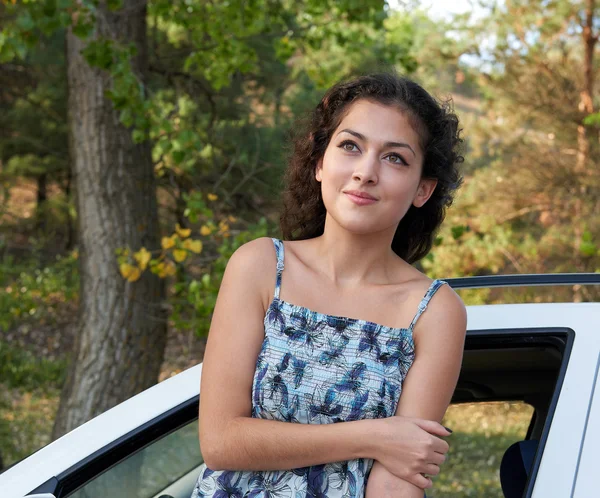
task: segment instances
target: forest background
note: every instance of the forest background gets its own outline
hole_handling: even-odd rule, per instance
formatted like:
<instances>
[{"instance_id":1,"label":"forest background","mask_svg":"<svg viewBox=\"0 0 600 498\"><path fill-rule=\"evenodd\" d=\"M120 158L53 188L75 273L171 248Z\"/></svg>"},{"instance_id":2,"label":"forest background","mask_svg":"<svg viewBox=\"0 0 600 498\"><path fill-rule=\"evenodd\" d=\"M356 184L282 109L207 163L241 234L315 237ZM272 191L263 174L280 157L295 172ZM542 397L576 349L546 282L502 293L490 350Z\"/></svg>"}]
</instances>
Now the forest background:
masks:
<instances>
[{"instance_id":1,"label":"forest background","mask_svg":"<svg viewBox=\"0 0 600 498\"><path fill-rule=\"evenodd\" d=\"M475 10L443 19L432 17L418 1L397 2L392 6L381 0L102 0L1 0L0 17L0 469L101 412L153 384L200 361L211 314L226 260L239 245L258 236L278 235L279 194L291 136L328 86L345 77L392 67L418 81L442 100L451 96L465 135L464 185L429 256L418 264L431 278L506 273L595 272L600 269L600 177L597 172L600 156L600 94L597 90L599 10L596 0L480 0ZM461 296L468 304L561 300L597 300L596 290L577 287L464 291Z\"/></svg>"}]
</instances>

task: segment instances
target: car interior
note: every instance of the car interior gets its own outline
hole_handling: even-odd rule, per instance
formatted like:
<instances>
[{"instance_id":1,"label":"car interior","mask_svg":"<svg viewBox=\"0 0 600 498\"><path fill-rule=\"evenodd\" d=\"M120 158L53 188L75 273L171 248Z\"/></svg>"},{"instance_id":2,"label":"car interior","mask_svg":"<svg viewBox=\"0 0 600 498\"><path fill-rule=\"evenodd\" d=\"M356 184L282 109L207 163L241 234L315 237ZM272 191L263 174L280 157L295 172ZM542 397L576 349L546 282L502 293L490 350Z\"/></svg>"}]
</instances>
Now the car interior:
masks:
<instances>
[{"instance_id":1,"label":"car interior","mask_svg":"<svg viewBox=\"0 0 600 498\"><path fill-rule=\"evenodd\" d=\"M473 403L499 401L522 401L532 406L534 411L525 439L508 447L498 468L504 498L519 498L530 495L560 389L572 342L571 331L563 329L550 330L524 329L512 331L473 331L468 334L460 377L451 403ZM77 488L60 495L81 498L102 496L152 498L190 498L203 459L198 444L197 421L197 400L186 409L186 418L179 417L172 428L164 427L167 422L162 421L164 434L147 443L136 452Z\"/></svg>"}]
</instances>

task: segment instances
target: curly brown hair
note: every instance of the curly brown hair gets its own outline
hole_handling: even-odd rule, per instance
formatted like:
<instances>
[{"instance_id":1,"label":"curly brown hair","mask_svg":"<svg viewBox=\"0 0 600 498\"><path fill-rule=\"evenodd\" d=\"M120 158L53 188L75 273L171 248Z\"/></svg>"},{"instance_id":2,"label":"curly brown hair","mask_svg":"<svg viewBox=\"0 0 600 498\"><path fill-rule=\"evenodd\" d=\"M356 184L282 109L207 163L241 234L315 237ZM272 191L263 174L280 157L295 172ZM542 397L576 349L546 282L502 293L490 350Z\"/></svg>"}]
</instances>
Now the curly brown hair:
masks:
<instances>
[{"instance_id":1,"label":"curly brown hair","mask_svg":"<svg viewBox=\"0 0 600 498\"><path fill-rule=\"evenodd\" d=\"M420 145L424 154L422 178L437 179L437 185L430 199L420 209L412 205L397 227L391 247L396 254L411 264L423 258L431 249L436 232L444 219L447 207L451 205L455 192L463 182L458 165L465 160L459 152L463 141L460 136L459 121L452 108L451 100L439 102L418 84L393 72L387 72L363 76L337 84L327 91L313 113L305 131L294 140L294 148L285 178L286 187L283 193L283 209L280 222L283 237L288 240L303 240L323 235L326 213L321 193L321 186L314 176L318 162L324 155L333 134L353 103L361 99L400 108L405 113L420 138Z\"/></svg>"}]
</instances>

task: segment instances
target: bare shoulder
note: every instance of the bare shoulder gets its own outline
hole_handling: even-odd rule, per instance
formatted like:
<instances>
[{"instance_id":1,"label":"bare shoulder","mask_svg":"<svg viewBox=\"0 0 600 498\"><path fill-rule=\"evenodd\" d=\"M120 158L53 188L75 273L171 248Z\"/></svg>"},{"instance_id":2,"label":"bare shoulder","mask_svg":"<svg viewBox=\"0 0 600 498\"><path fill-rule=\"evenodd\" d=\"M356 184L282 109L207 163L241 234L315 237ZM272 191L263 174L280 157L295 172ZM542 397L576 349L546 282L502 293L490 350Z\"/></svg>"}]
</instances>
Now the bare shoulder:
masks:
<instances>
[{"instance_id":1,"label":"bare shoulder","mask_svg":"<svg viewBox=\"0 0 600 498\"><path fill-rule=\"evenodd\" d=\"M462 300L454 290L449 285L445 284L439 287L430 301L427 308L416 325L415 330L415 338L419 335L430 335L430 330L434 330L437 337L441 334L447 336L454 336L458 339L465 336L467 318L466 309Z\"/></svg>"},{"instance_id":2,"label":"bare shoulder","mask_svg":"<svg viewBox=\"0 0 600 498\"><path fill-rule=\"evenodd\" d=\"M466 308L461 298L447 283L441 286L436 293L437 297L437 300L432 300L431 306L436 313L439 313L448 318L463 318L466 322Z\"/></svg>"},{"instance_id":3,"label":"bare shoulder","mask_svg":"<svg viewBox=\"0 0 600 498\"><path fill-rule=\"evenodd\" d=\"M258 273L268 267L274 268L273 262L276 260L274 245L272 239L267 237L260 237L244 244L235 251L229 261L229 264L242 267L249 271Z\"/></svg>"},{"instance_id":4,"label":"bare shoulder","mask_svg":"<svg viewBox=\"0 0 600 498\"><path fill-rule=\"evenodd\" d=\"M226 276L237 280L243 287L252 288L255 292L259 292L266 304L268 305L270 294L274 287L276 271L276 255L273 240L267 237L262 237L251 241L239 247L233 254L227 263Z\"/></svg>"}]
</instances>

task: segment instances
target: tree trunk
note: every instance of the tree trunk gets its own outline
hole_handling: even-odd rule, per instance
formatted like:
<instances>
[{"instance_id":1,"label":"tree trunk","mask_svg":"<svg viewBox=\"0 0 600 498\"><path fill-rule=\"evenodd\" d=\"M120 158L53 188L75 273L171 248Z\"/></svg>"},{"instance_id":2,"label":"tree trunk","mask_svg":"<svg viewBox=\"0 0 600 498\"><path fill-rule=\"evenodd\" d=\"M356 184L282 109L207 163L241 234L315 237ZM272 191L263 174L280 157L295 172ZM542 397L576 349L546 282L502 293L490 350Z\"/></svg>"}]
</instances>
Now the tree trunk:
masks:
<instances>
[{"instance_id":1,"label":"tree trunk","mask_svg":"<svg viewBox=\"0 0 600 498\"><path fill-rule=\"evenodd\" d=\"M159 232L155 182L149 143L134 144L130 131L121 124L111 102L104 97L112 82L106 72L89 66L80 53L85 44L70 31L67 35L70 143L77 209L80 269L80 304L76 344L54 427L53 438L58 437L111 407L156 383L163 357L166 338L166 321L163 304L165 283L147 271L138 282L128 283L119 274L115 251L127 246L134 250L143 246L151 250L159 248ZM146 35L146 1L124 0L122 10L110 13L103 2L98 5L95 36L118 38L120 42L136 44L138 54L133 62L138 77L144 82L147 64Z\"/></svg>"}]
</instances>

